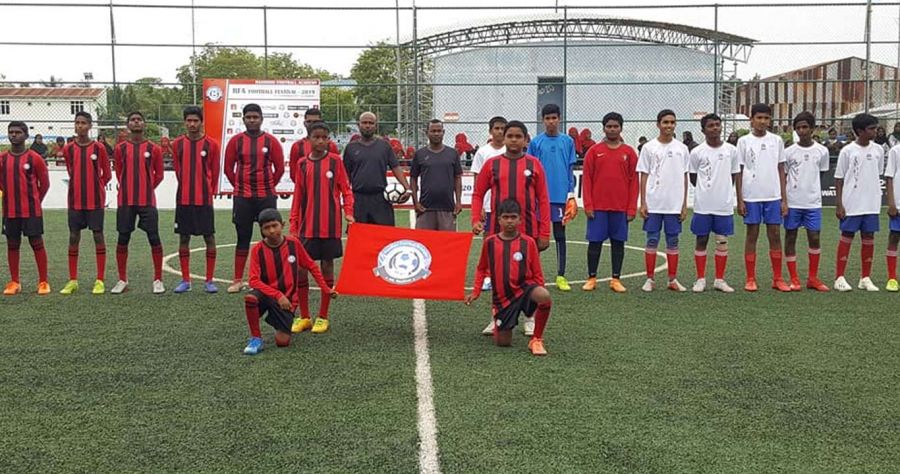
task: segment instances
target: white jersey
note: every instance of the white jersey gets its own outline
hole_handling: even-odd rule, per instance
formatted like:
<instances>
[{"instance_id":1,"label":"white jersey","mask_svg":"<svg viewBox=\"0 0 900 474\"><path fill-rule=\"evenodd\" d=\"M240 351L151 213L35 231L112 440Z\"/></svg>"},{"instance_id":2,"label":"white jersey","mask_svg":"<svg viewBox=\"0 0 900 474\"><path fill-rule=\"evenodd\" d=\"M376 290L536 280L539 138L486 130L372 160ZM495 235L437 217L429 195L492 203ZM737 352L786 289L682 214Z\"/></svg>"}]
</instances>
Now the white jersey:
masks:
<instances>
[{"instance_id":1,"label":"white jersey","mask_svg":"<svg viewBox=\"0 0 900 474\"><path fill-rule=\"evenodd\" d=\"M891 148L890 152L889 152L884 174L885 178L892 178L892 182L895 201L895 206L900 207L900 145Z\"/></svg>"},{"instance_id":2,"label":"white jersey","mask_svg":"<svg viewBox=\"0 0 900 474\"><path fill-rule=\"evenodd\" d=\"M884 151L881 145L871 141L865 148L853 141L841 149L835 171L834 178L843 180L842 203L847 216L880 214L881 199L880 176L884 167Z\"/></svg>"},{"instance_id":3,"label":"white jersey","mask_svg":"<svg viewBox=\"0 0 900 474\"><path fill-rule=\"evenodd\" d=\"M479 147L474 156L470 167L470 171L476 174L480 172L484 164L488 159L505 153L506 149L505 145L498 149L494 148L490 142ZM484 198L483 211L487 213L491 212L491 207L492 203L491 198L491 193L490 189L485 192Z\"/></svg>"},{"instance_id":4,"label":"white jersey","mask_svg":"<svg viewBox=\"0 0 900 474\"><path fill-rule=\"evenodd\" d=\"M742 178L742 186L743 200L749 202L762 202L778 200L782 199L778 165L785 162L784 153L784 143L780 136L767 132L764 137L756 137L751 133L739 138L737 146L740 163L743 167Z\"/></svg>"},{"instance_id":5,"label":"white jersey","mask_svg":"<svg viewBox=\"0 0 900 474\"><path fill-rule=\"evenodd\" d=\"M688 148L681 142L677 140L664 144L655 139L643 145L636 168L637 172L647 174L646 193L646 203L649 212L657 214L677 214L681 212L685 196L685 175L688 171L689 153Z\"/></svg>"},{"instance_id":6,"label":"white jersey","mask_svg":"<svg viewBox=\"0 0 900 474\"><path fill-rule=\"evenodd\" d=\"M785 150L786 166L786 188L788 207L794 209L817 209L822 207L821 184L821 173L829 170L829 152L826 147L814 142L810 147L803 147L798 144L792 145Z\"/></svg>"},{"instance_id":7,"label":"white jersey","mask_svg":"<svg viewBox=\"0 0 900 474\"><path fill-rule=\"evenodd\" d=\"M726 216L734 214L735 196L733 185L733 175L740 172L740 165L737 155L737 148L726 142L715 149L704 142L690 152L689 172L697 175L696 180L693 209L695 213L702 214Z\"/></svg>"}]
</instances>

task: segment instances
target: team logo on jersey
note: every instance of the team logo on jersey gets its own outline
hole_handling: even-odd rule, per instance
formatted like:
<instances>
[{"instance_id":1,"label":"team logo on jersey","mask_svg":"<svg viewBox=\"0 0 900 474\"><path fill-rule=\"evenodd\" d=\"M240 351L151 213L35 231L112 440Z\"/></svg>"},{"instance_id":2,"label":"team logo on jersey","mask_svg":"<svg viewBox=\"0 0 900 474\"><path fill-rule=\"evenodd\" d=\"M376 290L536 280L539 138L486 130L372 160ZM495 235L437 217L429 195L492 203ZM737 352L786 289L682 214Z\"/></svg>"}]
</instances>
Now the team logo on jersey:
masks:
<instances>
[{"instance_id":1,"label":"team logo on jersey","mask_svg":"<svg viewBox=\"0 0 900 474\"><path fill-rule=\"evenodd\" d=\"M23 165L23 169L27 171L28 170L31 168L31 165L27 163L26 163Z\"/></svg>"},{"instance_id":2,"label":"team logo on jersey","mask_svg":"<svg viewBox=\"0 0 900 474\"><path fill-rule=\"evenodd\" d=\"M515 261L520 262L523 260L523 255L522 253L517 251L512 256Z\"/></svg>"},{"instance_id":3,"label":"team logo on jersey","mask_svg":"<svg viewBox=\"0 0 900 474\"><path fill-rule=\"evenodd\" d=\"M90 159L96 161L97 159L97 155L95 154L91 154L90 157Z\"/></svg>"},{"instance_id":4,"label":"team logo on jersey","mask_svg":"<svg viewBox=\"0 0 900 474\"><path fill-rule=\"evenodd\" d=\"M400 285L406 285L430 277L430 267L432 257L427 247L416 241L405 239L390 243L380 250L377 261L378 266L373 269L375 275L389 283Z\"/></svg>"},{"instance_id":5,"label":"team logo on jersey","mask_svg":"<svg viewBox=\"0 0 900 474\"><path fill-rule=\"evenodd\" d=\"M263 153L267 153L269 151L267 147L263 147L262 149Z\"/></svg>"},{"instance_id":6,"label":"team logo on jersey","mask_svg":"<svg viewBox=\"0 0 900 474\"><path fill-rule=\"evenodd\" d=\"M221 88L217 86L213 86L206 90L206 97L209 101L213 102L217 102L223 98L223 92Z\"/></svg>"},{"instance_id":7,"label":"team logo on jersey","mask_svg":"<svg viewBox=\"0 0 900 474\"><path fill-rule=\"evenodd\" d=\"M149 158L151 155L152 154L148 151L144 153L144 157L147 158Z\"/></svg>"},{"instance_id":8,"label":"team logo on jersey","mask_svg":"<svg viewBox=\"0 0 900 474\"><path fill-rule=\"evenodd\" d=\"M764 143L760 145L760 151L766 151L767 148L765 143Z\"/></svg>"},{"instance_id":9,"label":"team logo on jersey","mask_svg":"<svg viewBox=\"0 0 900 474\"><path fill-rule=\"evenodd\" d=\"M288 262L292 264L296 262L297 259L296 258L294 255L290 255L287 260L288 260Z\"/></svg>"},{"instance_id":10,"label":"team logo on jersey","mask_svg":"<svg viewBox=\"0 0 900 474\"><path fill-rule=\"evenodd\" d=\"M325 174L325 176L329 179L333 178L333 172L329 170Z\"/></svg>"},{"instance_id":11,"label":"team logo on jersey","mask_svg":"<svg viewBox=\"0 0 900 474\"><path fill-rule=\"evenodd\" d=\"M532 176L532 171L527 169L525 170L524 171L524 176L528 177Z\"/></svg>"},{"instance_id":12,"label":"team logo on jersey","mask_svg":"<svg viewBox=\"0 0 900 474\"><path fill-rule=\"evenodd\" d=\"M200 154L201 156L202 157L208 156L207 155L207 153L204 149L203 152L202 150Z\"/></svg>"}]
</instances>

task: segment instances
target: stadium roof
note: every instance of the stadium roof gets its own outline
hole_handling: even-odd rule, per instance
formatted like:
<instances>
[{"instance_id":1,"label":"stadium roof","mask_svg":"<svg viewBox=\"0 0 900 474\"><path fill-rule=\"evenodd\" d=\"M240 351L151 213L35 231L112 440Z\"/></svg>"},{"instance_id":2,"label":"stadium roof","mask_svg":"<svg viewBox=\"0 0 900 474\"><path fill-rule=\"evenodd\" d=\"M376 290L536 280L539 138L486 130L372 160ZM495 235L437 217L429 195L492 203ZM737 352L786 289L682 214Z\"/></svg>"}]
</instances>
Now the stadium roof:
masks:
<instances>
[{"instance_id":1,"label":"stadium roof","mask_svg":"<svg viewBox=\"0 0 900 474\"><path fill-rule=\"evenodd\" d=\"M89 88L61 87L57 88L45 87L38 88L30 87L12 88L14 87L0 87L0 97L5 98L86 98L99 98L105 90L101 88Z\"/></svg>"},{"instance_id":2,"label":"stadium roof","mask_svg":"<svg viewBox=\"0 0 900 474\"><path fill-rule=\"evenodd\" d=\"M756 40L718 31L671 23L590 15L569 16L564 18L561 13L511 17L480 23L471 23L424 32L417 38L416 43L420 53L427 56L462 51L484 46L551 41L609 39L641 43L660 44L691 49L711 54L717 53L725 59L747 63L752 46ZM413 47L413 40L407 37L403 46Z\"/></svg>"}]
</instances>

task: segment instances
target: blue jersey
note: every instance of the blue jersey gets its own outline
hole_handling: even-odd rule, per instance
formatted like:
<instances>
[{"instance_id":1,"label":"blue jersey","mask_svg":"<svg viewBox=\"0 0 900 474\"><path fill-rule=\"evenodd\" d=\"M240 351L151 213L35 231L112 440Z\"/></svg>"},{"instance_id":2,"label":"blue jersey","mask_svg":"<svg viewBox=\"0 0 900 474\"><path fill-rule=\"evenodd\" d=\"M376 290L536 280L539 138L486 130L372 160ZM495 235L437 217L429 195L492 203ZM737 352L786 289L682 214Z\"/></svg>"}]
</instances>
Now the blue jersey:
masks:
<instances>
[{"instance_id":1,"label":"blue jersey","mask_svg":"<svg viewBox=\"0 0 900 474\"><path fill-rule=\"evenodd\" d=\"M538 158L544 168L546 173L549 197L549 202L555 204L565 204L568 194L574 192L575 184L573 169L576 162L576 155L573 139L567 135L561 134L550 136L545 133L541 133L530 142L527 153Z\"/></svg>"}]
</instances>

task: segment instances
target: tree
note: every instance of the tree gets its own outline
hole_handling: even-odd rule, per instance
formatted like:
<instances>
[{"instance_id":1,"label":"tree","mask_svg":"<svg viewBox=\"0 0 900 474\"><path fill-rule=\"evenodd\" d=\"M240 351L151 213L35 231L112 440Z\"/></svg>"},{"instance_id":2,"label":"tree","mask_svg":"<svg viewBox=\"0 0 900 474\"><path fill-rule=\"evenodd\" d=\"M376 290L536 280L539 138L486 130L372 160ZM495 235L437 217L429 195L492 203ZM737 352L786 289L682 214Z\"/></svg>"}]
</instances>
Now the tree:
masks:
<instances>
[{"instance_id":1,"label":"tree","mask_svg":"<svg viewBox=\"0 0 900 474\"><path fill-rule=\"evenodd\" d=\"M61 87L64 80L60 77L56 77L51 75L49 79L45 81L43 79L40 84L44 87L55 88Z\"/></svg>"},{"instance_id":2,"label":"tree","mask_svg":"<svg viewBox=\"0 0 900 474\"><path fill-rule=\"evenodd\" d=\"M379 133L388 133L397 130L397 66L395 49L382 41L360 53L351 70L351 78L357 81L356 92L357 101L361 109L370 110L376 113L379 119Z\"/></svg>"}]
</instances>

